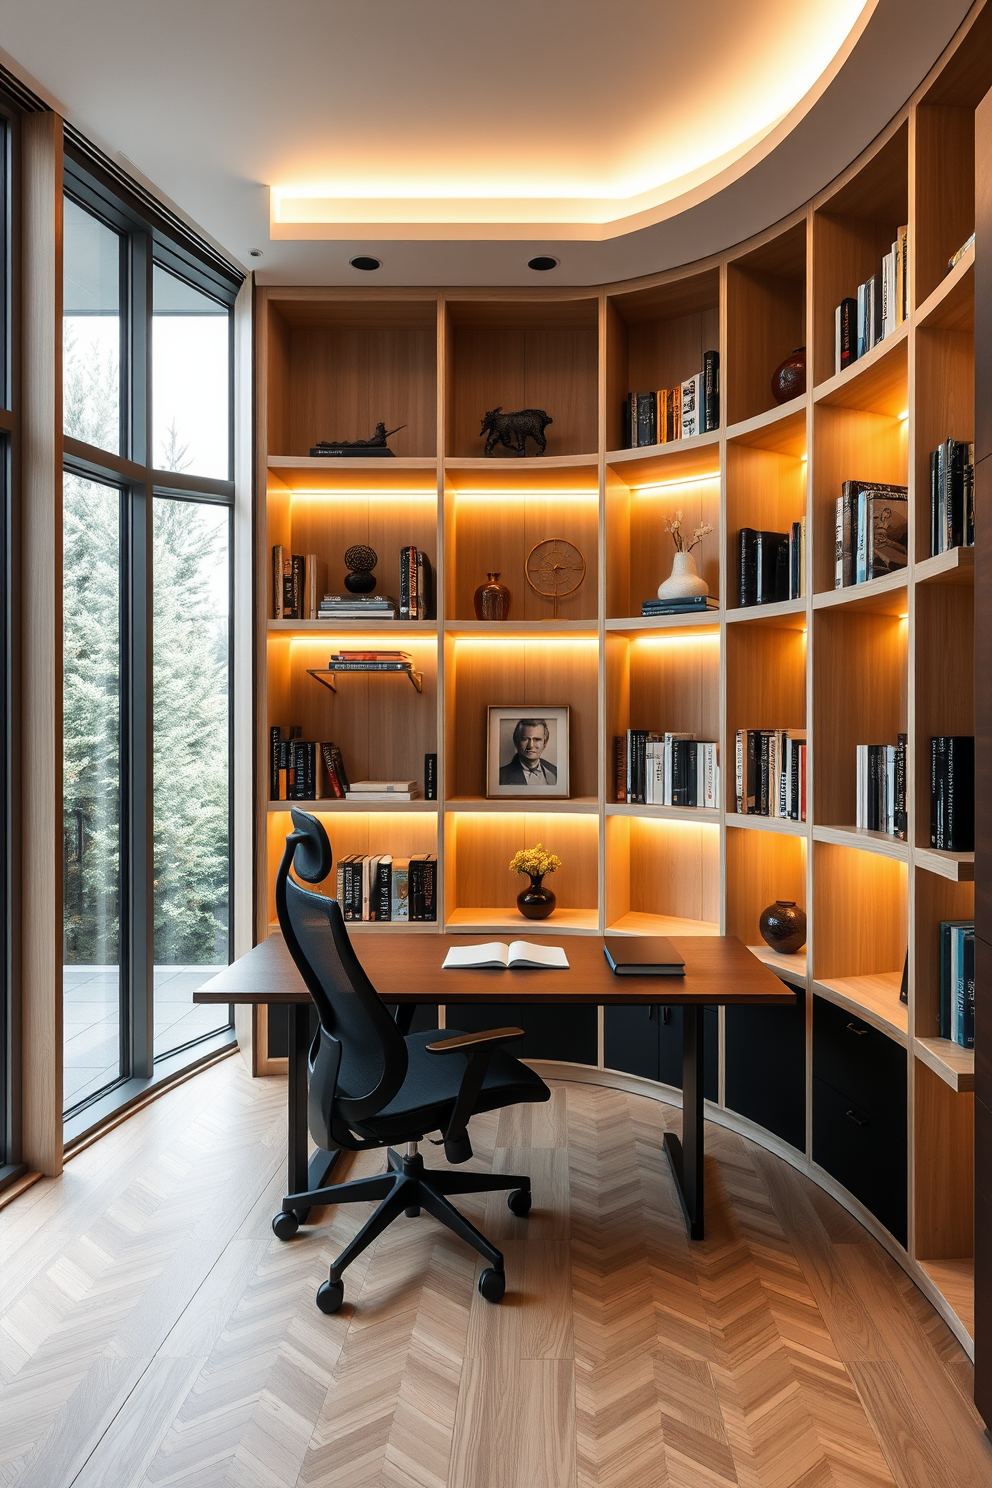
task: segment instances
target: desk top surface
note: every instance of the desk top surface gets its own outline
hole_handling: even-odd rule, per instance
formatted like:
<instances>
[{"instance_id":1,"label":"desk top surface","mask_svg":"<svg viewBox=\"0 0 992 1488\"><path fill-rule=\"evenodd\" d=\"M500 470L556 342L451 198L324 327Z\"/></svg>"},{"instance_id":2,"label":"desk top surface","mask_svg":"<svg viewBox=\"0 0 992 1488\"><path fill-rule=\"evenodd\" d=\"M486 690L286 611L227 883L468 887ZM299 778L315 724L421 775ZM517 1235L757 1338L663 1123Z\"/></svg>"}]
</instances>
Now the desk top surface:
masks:
<instances>
[{"instance_id":1,"label":"desk top surface","mask_svg":"<svg viewBox=\"0 0 992 1488\"><path fill-rule=\"evenodd\" d=\"M562 935L561 940L570 964L567 970L441 969L447 949L504 937L405 933L371 934L353 937L353 945L366 972L386 1003L475 1003L520 1002L608 1004L794 1004L796 994L734 937L669 937L685 961L685 976L615 976L606 961L601 937ZM280 934L274 934L205 983L194 995L195 1003L290 1004L309 1001L309 995Z\"/></svg>"}]
</instances>

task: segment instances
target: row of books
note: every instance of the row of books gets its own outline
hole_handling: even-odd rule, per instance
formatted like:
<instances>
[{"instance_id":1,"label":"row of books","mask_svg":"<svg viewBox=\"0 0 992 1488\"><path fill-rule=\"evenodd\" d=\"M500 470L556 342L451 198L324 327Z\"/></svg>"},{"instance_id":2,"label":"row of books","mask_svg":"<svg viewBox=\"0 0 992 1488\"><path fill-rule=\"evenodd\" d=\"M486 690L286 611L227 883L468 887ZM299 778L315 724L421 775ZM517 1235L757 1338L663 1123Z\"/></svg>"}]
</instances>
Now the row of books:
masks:
<instances>
[{"instance_id":1,"label":"row of books","mask_svg":"<svg viewBox=\"0 0 992 1488\"><path fill-rule=\"evenodd\" d=\"M839 372L864 355L898 327L906 319L908 298L908 228L900 225L890 251L882 259L879 270L858 287L857 297L847 297L835 308L835 373Z\"/></svg>"},{"instance_id":2,"label":"row of books","mask_svg":"<svg viewBox=\"0 0 992 1488\"><path fill-rule=\"evenodd\" d=\"M339 746L332 742L319 743L302 739L302 726L292 725L284 738L281 726L270 727L270 800L312 800L320 798L346 798L351 788Z\"/></svg>"},{"instance_id":3,"label":"row of books","mask_svg":"<svg viewBox=\"0 0 992 1488\"><path fill-rule=\"evenodd\" d=\"M303 555L287 553L282 544L275 544L272 549L273 615L275 619L397 619L420 620L433 618L435 611L434 569L427 554L412 545L400 549L399 566L399 601L387 594L322 594L326 580L326 565L313 553Z\"/></svg>"},{"instance_id":4,"label":"row of books","mask_svg":"<svg viewBox=\"0 0 992 1488\"><path fill-rule=\"evenodd\" d=\"M736 735L736 806L738 814L751 814L805 821L807 791L806 730L741 729Z\"/></svg>"},{"instance_id":5,"label":"row of books","mask_svg":"<svg viewBox=\"0 0 992 1488\"><path fill-rule=\"evenodd\" d=\"M958 852L974 852L975 842L974 822L975 812L975 749L973 736L933 736L931 740L931 801L930 846L936 849Z\"/></svg>"},{"instance_id":6,"label":"row of books","mask_svg":"<svg viewBox=\"0 0 992 1488\"><path fill-rule=\"evenodd\" d=\"M965 1048L973 1048L975 1041L975 949L974 920L968 921L941 921L940 926L940 997L939 1005L940 1037L948 1039Z\"/></svg>"},{"instance_id":7,"label":"row of books","mask_svg":"<svg viewBox=\"0 0 992 1488\"><path fill-rule=\"evenodd\" d=\"M906 772L906 734L899 734L896 745L856 745L856 825L859 829L883 833L905 840L907 833Z\"/></svg>"},{"instance_id":8,"label":"row of books","mask_svg":"<svg viewBox=\"0 0 992 1488\"><path fill-rule=\"evenodd\" d=\"M628 393L622 413L625 447L634 448L666 443L718 429L720 424L719 387L719 352L712 350L704 353L702 370L673 388L653 391Z\"/></svg>"},{"instance_id":9,"label":"row of books","mask_svg":"<svg viewBox=\"0 0 992 1488\"><path fill-rule=\"evenodd\" d=\"M788 533L759 530L747 527L738 530L739 605L745 607L799 598L806 594L805 522L804 518L792 523Z\"/></svg>"},{"instance_id":10,"label":"row of books","mask_svg":"<svg viewBox=\"0 0 992 1488\"><path fill-rule=\"evenodd\" d=\"M930 550L931 556L962 546L974 546L974 444L948 438L930 454Z\"/></svg>"},{"instance_id":11,"label":"row of books","mask_svg":"<svg viewBox=\"0 0 992 1488\"><path fill-rule=\"evenodd\" d=\"M616 800L625 803L711 809L718 807L719 785L717 743L709 741L699 741L690 733L658 732L643 730L627 730L625 735L615 736L614 751Z\"/></svg>"},{"instance_id":12,"label":"row of books","mask_svg":"<svg viewBox=\"0 0 992 1488\"><path fill-rule=\"evenodd\" d=\"M435 854L417 854L408 858L389 855L348 854L337 862L336 896L344 919L350 921L398 922L403 921L434 922L437 917L437 860Z\"/></svg>"},{"instance_id":13,"label":"row of books","mask_svg":"<svg viewBox=\"0 0 992 1488\"><path fill-rule=\"evenodd\" d=\"M400 554L399 619L422 620L433 618L435 614L435 596L434 571L428 555L412 545L402 548Z\"/></svg>"},{"instance_id":14,"label":"row of books","mask_svg":"<svg viewBox=\"0 0 992 1488\"><path fill-rule=\"evenodd\" d=\"M314 553L304 554L288 554L280 543L272 548L273 618L278 619L317 619L318 596L323 585L325 567Z\"/></svg>"},{"instance_id":15,"label":"row of books","mask_svg":"<svg viewBox=\"0 0 992 1488\"><path fill-rule=\"evenodd\" d=\"M397 650L367 649L365 650L340 650L330 655L328 663L328 670L335 673L346 672L392 672L411 671L413 666L412 656L408 652Z\"/></svg>"},{"instance_id":16,"label":"row of books","mask_svg":"<svg viewBox=\"0 0 992 1488\"><path fill-rule=\"evenodd\" d=\"M908 494L906 486L853 480L843 482L841 495L836 498L835 519L835 588L846 587L871 580L907 566Z\"/></svg>"}]
</instances>

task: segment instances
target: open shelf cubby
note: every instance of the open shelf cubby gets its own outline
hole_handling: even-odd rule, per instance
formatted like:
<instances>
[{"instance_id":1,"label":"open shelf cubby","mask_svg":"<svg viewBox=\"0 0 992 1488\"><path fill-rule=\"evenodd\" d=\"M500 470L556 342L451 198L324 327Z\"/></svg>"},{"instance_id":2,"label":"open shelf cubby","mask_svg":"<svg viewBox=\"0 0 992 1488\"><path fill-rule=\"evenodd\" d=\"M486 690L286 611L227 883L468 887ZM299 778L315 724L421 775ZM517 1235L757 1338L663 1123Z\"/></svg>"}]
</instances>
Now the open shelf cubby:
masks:
<instances>
[{"instance_id":1,"label":"open shelf cubby","mask_svg":"<svg viewBox=\"0 0 992 1488\"><path fill-rule=\"evenodd\" d=\"M974 549L929 553L929 454L944 438L973 438L975 253L946 268L974 227L973 112L992 83L992 8L985 7L878 140L810 203L755 237L703 260L629 282L576 288L256 288L256 828L257 936L270 933L273 886L291 803L269 801L269 727L298 724L307 738L339 744L351 777L424 779L426 754L437 754L437 801L314 803L336 852L438 852L438 921L420 928L500 938L603 933L737 936L798 993L795 1010L713 1015L708 1097L781 1143L885 1240L970 1348L972 1052L939 1039L939 921L973 916L975 856L929 848L929 738L974 731ZM377 592L397 596L400 549L419 547L437 570L437 618L368 624L273 618L270 549L317 554L328 591L342 589L345 548L358 542L378 552ZM487 706L570 707L569 798L487 799ZM713 811L617 801L614 740L629 728L690 733L719 743L720 797ZM836 589L835 503L845 479L895 483L909 488L908 566L872 582ZM735 734L745 729L807 729L807 821L736 814ZM908 318L844 372L834 370L834 307L879 266L901 225L909 225ZM721 427L645 449L624 447L622 406L629 393L670 387L699 371L705 351L720 351ZM742 526L784 533L806 517L806 593L792 600L741 609L736 536ZM907 840L855 830L856 743L893 743L908 734ZM680 511L684 531L712 528L693 552L716 609L643 618L640 614L671 570L674 547L664 521ZM511 855L539 841L561 857L555 914L535 924L518 913ZM893 1189L874 1210L841 1151L860 1107L886 1133ZM398 674L341 675L335 695L309 676L336 647L408 649L424 679L420 694ZM482 416L493 408L547 410L547 454L483 456ZM586 562L583 582L557 606L526 583L525 562L535 544L553 537L575 545ZM622 1009L602 1018L595 1061L632 1076L664 1070L677 1019L654 1028L655 1054L640 1064L618 1036ZM808 914L808 945L786 957L762 943L759 914L775 899L794 899ZM392 429L393 458L310 459L317 439L367 437L381 418ZM770 388L776 365L805 343L809 373L806 393L779 407ZM473 595L492 571L512 594L507 622L479 621ZM837 1038L854 1049L846 1074L832 1059ZM265 1018L256 1019L259 1063L267 1069ZM547 1020L540 1056L568 1058L554 1051ZM908 1002L899 996L908 949ZM581 1059L590 1061L594 1010Z\"/></svg>"}]
</instances>

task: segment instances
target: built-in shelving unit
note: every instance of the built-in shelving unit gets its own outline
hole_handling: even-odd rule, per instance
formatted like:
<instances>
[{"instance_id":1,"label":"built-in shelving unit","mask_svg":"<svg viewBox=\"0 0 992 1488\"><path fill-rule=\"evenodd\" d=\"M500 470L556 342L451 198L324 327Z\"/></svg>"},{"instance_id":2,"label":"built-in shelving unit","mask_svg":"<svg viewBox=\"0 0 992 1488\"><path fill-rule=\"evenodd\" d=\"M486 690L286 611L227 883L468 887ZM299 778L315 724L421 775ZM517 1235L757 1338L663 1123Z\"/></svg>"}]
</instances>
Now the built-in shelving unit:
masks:
<instances>
[{"instance_id":1,"label":"built-in shelving unit","mask_svg":"<svg viewBox=\"0 0 992 1488\"><path fill-rule=\"evenodd\" d=\"M992 80L992 25L984 15L868 152L806 208L728 253L645 280L595 289L371 291L264 287L258 291L258 935L273 921L272 885L290 808L267 800L267 728L299 722L306 737L337 741L353 775L423 777L425 752L438 754L439 801L403 803L316 802L335 851L437 852L440 929L485 934L735 934L799 992L796 1015L735 1009L720 1018L718 1097L727 1115L757 1123L880 1235L969 1343L974 1054L938 1038L938 924L974 914L974 856L930 850L927 759L931 734L973 732L973 550L929 556L928 456L941 439L973 437L974 252L947 274L946 261L974 228L972 112ZM379 553L379 590L396 594L400 547L422 547L437 567L437 620L367 624L271 620L269 555L275 542L325 559L332 590L344 580L343 549L367 542ZM517 702L571 706L571 799L527 802L485 799L486 705ZM685 730L720 743L721 789L718 810L634 806L615 800L612 743L627 727ZM909 567L848 590L834 589L834 502L847 478L898 482L909 486ZM767 727L808 729L809 807L806 822L737 815L732 771L736 730ZM621 448L621 404L630 390L670 386L698 370L708 349L720 350L723 428L695 438L636 450ZM909 319L845 372L834 373L834 307L873 272L904 222L910 229ZM783 530L805 517L807 592L803 599L741 609L735 558L740 526ZM908 840L855 830L855 743L893 741L908 735ZM720 609L697 617L640 618L640 607L670 570L672 548L661 519L680 508L685 526L712 525L696 556ZM383 645L386 632L413 654L423 692L396 675L350 675L335 697L311 680L335 641ZM514 849L540 840L562 858L556 915L537 925L519 917L508 863ZM480 419L493 407L543 407L552 415L546 456L481 458ZM586 580L558 609L527 586L523 566L534 544L556 536L577 545L586 559ZM406 427L392 439L395 460L311 460L306 451L319 438L366 435L378 419ZM809 915L808 946L785 957L761 945L757 917L772 899L795 899ZM799 345L807 346L808 392L779 407L770 393L773 369ZM473 592L497 570L513 596L508 623L478 622ZM600 1023L599 1060L624 1061L608 1010ZM874 1210L864 1168L897 1177ZM626 1068L641 1075L649 1058L641 1049ZM899 997L908 952L908 1001Z\"/></svg>"}]
</instances>

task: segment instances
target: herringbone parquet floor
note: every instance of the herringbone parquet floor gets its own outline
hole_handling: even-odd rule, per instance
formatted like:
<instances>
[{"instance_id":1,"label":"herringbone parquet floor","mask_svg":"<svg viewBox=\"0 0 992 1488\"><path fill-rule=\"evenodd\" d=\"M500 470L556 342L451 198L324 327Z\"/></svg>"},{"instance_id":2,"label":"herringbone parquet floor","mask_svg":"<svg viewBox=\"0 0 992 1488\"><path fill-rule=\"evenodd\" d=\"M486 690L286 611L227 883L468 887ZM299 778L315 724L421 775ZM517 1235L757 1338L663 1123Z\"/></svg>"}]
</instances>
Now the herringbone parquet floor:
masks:
<instances>
[{"instance_id":1,"label":"herringbone parquet floor","mask_svg":"<svg viewBox=\"0 0 992 1488\"><path fill-rule=\"evenodd\" d=\"M0 1484L29 1488L319 1488L883 1488L991 1488L992 1453L970 1400L970 1364L927 1302L857 1223L788 1166L718 1127L708 1127L708 1240L689 1246L659 1144L667 1121L681 1114L641 1098L589 1086L559 1085L549 1106L519 1108L472 1124L478 1164L532 1172L536 1207L527 1221L513 1219L498 1196L465 1203L466 1211L504 1245L510 1289L502 1306L490 1307L475 1293L476 1258L427 1218L399 1221L347 1275L345 1308L332 1319L317 1313L312 1296L331 1258L369 1212L362 1206L331 1213L288 1245L272 1238L268 1222L282 1195L285 1115L282 1081L252 1081L232 1058L162 1098L73 1159L62 1178L37 1184L0 1213ZM382 1159L362 1154L352 1171L372 1171Z\"/></svg>"}]
</instances>

